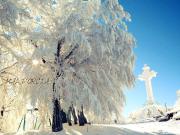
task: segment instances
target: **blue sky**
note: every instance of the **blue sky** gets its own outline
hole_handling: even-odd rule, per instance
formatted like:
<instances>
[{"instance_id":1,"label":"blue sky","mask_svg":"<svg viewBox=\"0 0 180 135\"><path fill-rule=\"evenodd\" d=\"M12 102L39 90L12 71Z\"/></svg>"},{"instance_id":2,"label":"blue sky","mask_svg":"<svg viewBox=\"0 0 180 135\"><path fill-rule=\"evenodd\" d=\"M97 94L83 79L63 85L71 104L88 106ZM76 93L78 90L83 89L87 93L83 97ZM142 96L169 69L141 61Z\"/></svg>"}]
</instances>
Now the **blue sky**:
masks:
<instances>
[{"instance_id":1,"label":"blue sky","mask_svg":"<svg viewBox=\"0 0 180 135\"><path fill-rule=\"evenodd\" d=\"M135 73L136 77L142 72L142 68L144 64L148 64L154 71L158 72L157 77L153 78L152 82L154 93L155 101L163 105L166 103L169 107L175 104L176 98L176 92L180 87L180 7L179 9L180 4L180 0L119 0L124 9L130 13L132 21L128 24L127 22L129 31L134 35L137 41L137 45L134 50L136 55L136 61L134 73ZM146 101L146 94L144 82L138 81L137 79L136 83L135 88L126 91L126 104L124 112L125 116L127 116L129 112L133 111L144 105Z\"/></svg>"}]
</instances>

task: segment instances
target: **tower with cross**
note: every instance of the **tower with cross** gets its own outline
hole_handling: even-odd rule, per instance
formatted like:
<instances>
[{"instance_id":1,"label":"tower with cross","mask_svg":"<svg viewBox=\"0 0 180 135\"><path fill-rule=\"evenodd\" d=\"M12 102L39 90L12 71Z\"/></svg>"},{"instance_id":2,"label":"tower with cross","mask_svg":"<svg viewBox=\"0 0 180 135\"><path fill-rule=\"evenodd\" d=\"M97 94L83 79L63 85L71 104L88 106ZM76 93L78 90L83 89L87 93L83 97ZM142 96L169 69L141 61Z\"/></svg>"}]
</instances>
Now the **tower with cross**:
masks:
<instances>
[{"instance_id":1,"label":"tower with cross","mask_svg":"<svg viewBox=\"0 0 180 135\"><path fill-rule=\"evenodd\" d=\"M145 64L143 68L142 67L143 70L142 75L141 73L138 77L138 79L145 82L147 97L147 104L153 104L154 103L154 99L152 85L151 81L154 76L155 78L157 74L158 73L152 70L150 70L150 67Z\"/></svg>"}]
</instances>

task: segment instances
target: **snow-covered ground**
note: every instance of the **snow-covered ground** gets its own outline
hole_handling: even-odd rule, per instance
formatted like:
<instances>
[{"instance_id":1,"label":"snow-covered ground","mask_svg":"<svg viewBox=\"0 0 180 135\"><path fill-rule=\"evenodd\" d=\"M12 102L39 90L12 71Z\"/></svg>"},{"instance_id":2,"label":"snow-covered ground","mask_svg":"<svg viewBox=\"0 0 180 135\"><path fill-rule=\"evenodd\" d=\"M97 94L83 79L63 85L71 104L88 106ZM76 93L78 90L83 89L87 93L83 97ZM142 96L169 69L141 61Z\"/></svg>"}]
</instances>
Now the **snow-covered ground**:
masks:
<instances>
[{"instance_id":1,"label":"snow-covered ground","mask_svg":"<svg viewBox=\"0 0 180 135\"><path fill-rule=\"evenodd\" d=\"M131 133L135 135L142 134L150 134L157 135L155 134L161 135L162 133L162 135L166 134L171 135L180 135L180 121L170 121L166 122L156 122L140 123L133 124L121 125L103 125L106 126L114 127L124 130L128 130L132 132L128 132L130 133L126 135L129 135Z\"/></svg>"},{"instance_id":2,"label":"snow-covered ground","mask_svg":"<svg viewBox=\"0 0 180 135\"><path fill-rule=\"evenodd\" d=\"M129 124L124 125L114 124L109 124L111 125L105 124L101 124L87 125L82 127L78 126L74 126L70 127L66 125L64 125L64 130L58 133L53 133L49 131L40 131L42 132L36 131L31 131L22 133L18 133L16 134L25 135L180 135L180 121L170 121L168 122L151 122L147 123ZM3 134L6 135L11 135L16 133L9 133L7 134Z\"/></svg>"}]
</instances>

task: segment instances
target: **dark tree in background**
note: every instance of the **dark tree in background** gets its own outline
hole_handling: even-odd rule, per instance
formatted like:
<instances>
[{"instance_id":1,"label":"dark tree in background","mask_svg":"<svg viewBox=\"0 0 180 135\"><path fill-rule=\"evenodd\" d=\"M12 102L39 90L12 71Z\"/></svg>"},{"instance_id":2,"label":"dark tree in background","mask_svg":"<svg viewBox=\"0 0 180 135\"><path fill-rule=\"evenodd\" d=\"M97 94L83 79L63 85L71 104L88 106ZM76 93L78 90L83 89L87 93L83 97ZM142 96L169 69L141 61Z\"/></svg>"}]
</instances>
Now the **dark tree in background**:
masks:
<instances>
[{"instance_id":1,"label":"dark tree in background","mask_svg":"<svg viewBox=\"0 0 180 135\"><path fill-rule=\"evenodd\" d=\"M87 120L84 114L83 107L83 105L81 105L81 112L82 118L84 122L84 124L87 124Z\"/></svg>"},{"instance_id":2,"label":"dark tree in background","mask_svg":"<svg viewBox=\"0 0 180 135\"><path fill-rule=\"evenodd\" d=\"M71 114L72 110L71 105L68 110L67 119L68 125L71 126L72 126L71 119Z\"/></svg>"},{"instance_id":3,"label":"dark tree in background","mask_svg":"<svg viewBox=\"0 0 180 135\"><path fill-rule=\"evenodd\" d=\"M75 109L73 105L73 102L71 107L72 109L72 115L74 120L74 124L77 124L77 118Z\"/></svg>"},{"instance_id":4,"label":"dark tree in background","mask_svg":"<svg viewBox=\"0 0 180 135\"><path fill-rule=\"evenodd\" d=\"M67 123L67 118L66 114L62 108L61 113L62 123Z\"/></svg>"}]
</instances>

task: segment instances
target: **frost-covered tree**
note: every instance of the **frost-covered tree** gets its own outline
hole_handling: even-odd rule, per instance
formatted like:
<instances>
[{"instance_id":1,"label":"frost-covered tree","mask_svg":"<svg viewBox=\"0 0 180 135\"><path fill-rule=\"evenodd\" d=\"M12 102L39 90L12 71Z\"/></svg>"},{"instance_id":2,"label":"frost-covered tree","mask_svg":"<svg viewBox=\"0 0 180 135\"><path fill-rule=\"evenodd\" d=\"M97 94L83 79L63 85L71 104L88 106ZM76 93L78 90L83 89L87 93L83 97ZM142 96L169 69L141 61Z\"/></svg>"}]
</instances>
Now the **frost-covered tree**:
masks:
<instances>
[{"instance_id":1,"label":"frost-covered tree","mask_svg":"<svg viewBox=\"0 0 180 135\"><path fill-rule=\"evenodd\" d=\"M0 46L4 52L2 57L0 57L3 66L2 71L8 64L9 68L8 72L18 77L22 82L11 84L11 88L17 95L22 96L25 104L27 100L31 100L32 106L39 105L39 112L51 114L53 109L52 99L60 99L62 107L67 110L72 101L78 109L83 104L86 113L93 120L99 121L112 119L112 115L116 115L117 119L121 118L121 114L125 99L122 89L133 86L134 80L133 72L134 58L133 48L135 43L132 35L127 30L125 22L130 20L130 16L116 0L89 0L87 1L79 0L21 0L23 1L10 0L6 1L0 0ZM57 52L57 45L62 38L66 39ZM37 78L28 82L21 80L24 78ZM45 83L36 80L43 78L50 80ZM12 76L6 74L1 77L1 80ZM43 123L45 122L45 115L40 115ZM35 60L36 64L31 63ZM14 64L15 68L10 66Z\"/></svg>"}]
</instances>

